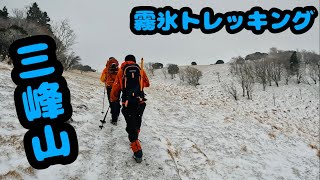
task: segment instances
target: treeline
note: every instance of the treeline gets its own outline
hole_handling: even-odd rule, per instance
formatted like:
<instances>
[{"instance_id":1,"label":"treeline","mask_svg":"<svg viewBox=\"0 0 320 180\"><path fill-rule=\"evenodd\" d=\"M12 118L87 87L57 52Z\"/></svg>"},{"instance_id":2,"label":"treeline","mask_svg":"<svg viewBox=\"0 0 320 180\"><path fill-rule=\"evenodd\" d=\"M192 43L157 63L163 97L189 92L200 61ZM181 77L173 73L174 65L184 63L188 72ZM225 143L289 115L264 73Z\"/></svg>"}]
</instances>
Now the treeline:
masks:
<instances>
[{"instance_id":1,"label":"treeline","mask_svg":"<svg viewBox=\"0 0 320 180\"><path fill-rule=\"evenodd\" d=\"M48 14L40 9L37 3L34 3L28 7L24 10L18 9L13 9L11 14L9 13L7 8L3 7L0 11L0 61L4 61L10 65L13 61L10 59L8 50L10 46L15 40L31 36L38 35L47 35L51 37L55 40L57 47L56 54L58 60L62 63L64 70L77 69L90 69L85 67L80 63L81 59L73 50L73 46L76 42L76 36L69 23L67 20L64 20L53 24Z\"/></svg>"},{"instance_id":2,"label":"treeline","mask_svg":"<svg viewBox=\"0 0 320 180\"><path fill-rule=\"evenodd\" d=\"M241 57L237 57L233 58L230 64L230 72L236 79L242 88L242 96L246 96L250 99L252 99L252 95L253 89L255 83L259 83L262 85L262 89L266 90L267 86L275 85L279 88L280 82L284 82L285 86L292 82L297 84L304 83L311 85L312 84L317 84L320 80L320 55L314 52L305 50L301 51L283 51L276 48L271 48L269 53L256 53L246 56L246 58ZM235 82L230 82L232 83L222 85L226 91L232 95L237 101L238 95L236 86Z\"/></svg>"}]
</instances>

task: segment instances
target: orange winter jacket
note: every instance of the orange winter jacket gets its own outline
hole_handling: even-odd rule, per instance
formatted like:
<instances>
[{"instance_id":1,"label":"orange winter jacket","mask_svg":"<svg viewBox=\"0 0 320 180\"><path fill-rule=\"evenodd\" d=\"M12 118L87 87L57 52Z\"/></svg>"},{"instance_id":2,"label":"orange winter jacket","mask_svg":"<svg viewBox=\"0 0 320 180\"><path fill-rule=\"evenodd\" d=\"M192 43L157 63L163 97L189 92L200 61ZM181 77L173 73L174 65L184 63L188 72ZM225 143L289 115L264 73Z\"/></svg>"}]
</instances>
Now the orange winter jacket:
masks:
<instances>
[{"instance_id":1,"label":"orange winter jacket","mask_svg":"<svg viewBox=\"0 0 320 180\"><path fill-rule=\"evenodd\" d=\"M109 68L113 62L114 63L118 66L118 61L115 59L110 59L112 60L108 60L106 66L103 71L100 78L100 81L105 83L107 87L112 87L114 82L117 75L117 71L115 72L109 72Z\"/></svg>"},{"instance_id":2,"label":"orange winter jacket","mask_svg":"<svg viewBox=\"0 0 320 180\"><path fill-rule=\"evenodd\" d=\"M110 96L111 102L113 102L118 101L120 97L120 93L123 88L122 80L123 76L123 70L124 66L128 65L129 64L136 64L135 62L131 61L124 61L126 62L122 63L117 75L114 83L112 87L112 90ZM142 86L142 90L145 87L149 87L150 85L149 80L144 70L141 70L141 76L143 83L141 86Z\"/></svg>"}]
</instances>

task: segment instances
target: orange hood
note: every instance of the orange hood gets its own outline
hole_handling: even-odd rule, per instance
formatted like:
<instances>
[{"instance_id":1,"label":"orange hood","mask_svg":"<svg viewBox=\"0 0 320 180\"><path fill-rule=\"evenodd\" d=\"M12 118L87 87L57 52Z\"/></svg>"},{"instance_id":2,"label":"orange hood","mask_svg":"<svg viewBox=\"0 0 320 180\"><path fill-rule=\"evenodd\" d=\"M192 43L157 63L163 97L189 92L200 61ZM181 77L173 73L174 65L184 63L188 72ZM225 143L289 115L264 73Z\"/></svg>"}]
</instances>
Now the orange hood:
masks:
<instances>
[{"instance_id":1,"label":"orange hood","mask_svg":"<svg viewBox=\"0 0 320 180\"><path fill-rule=\"evenodd\" d=\"M126 61L121 64L121 69L125 68L123 67L129 64L137 64L135 62L131 61Z\"/></svg>"}]
</instances>

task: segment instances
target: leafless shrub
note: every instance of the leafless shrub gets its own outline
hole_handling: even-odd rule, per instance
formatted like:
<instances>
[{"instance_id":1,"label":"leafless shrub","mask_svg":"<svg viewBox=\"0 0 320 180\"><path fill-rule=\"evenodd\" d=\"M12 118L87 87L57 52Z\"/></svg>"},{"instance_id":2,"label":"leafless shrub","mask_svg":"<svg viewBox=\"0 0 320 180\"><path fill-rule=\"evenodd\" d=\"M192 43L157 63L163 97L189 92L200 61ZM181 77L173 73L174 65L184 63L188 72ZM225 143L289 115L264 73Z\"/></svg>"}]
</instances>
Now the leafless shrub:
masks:
<instances>
[{"instance_id":1,"label":"leafless shrub","mask_svg":"<svg viewBox=\"0 0 320 180\"><path fill-rule=\"evenodd\" d=\"M275 48L271 48L269 54L268 58L270 59L272 66L273 75L272 76L273 81L275 82L277 86L279 85L279 81L280 81L283 76L285 80L285 84L288 85L289 81L292 77L292 74L290 66L290 59L293 53L293 51L282 51Z\"/></svg>"},{"instance_id":2,"label":"leafless shrub","mask_svg":"<svg viewBox=\"0 0 320 180\"><path fill-rule=\"evenodd\" d=\"M168 69L166 68L162 68L161 70L163 74L165 79L167 79Z\"/></svg>"},{"instance_id":3,"label":"leafless shrub","mask_svg":"<svg viewBox=\"0 0 320 180\"><path fill-rule=\"evenodd\" d=\"M145 68L147 72L150 76L154 76L154 68L153 64L155 63L148 62L150 63L145 63Z\"/></svg>"},{"instance_id":4,"label":"leafless shrub","mask_svg":"<svg viewBox=\"0 0 320 180\"><path fill-rule=\"evenodd\" d=\"M181 71L180 69L178 74L179 76L180 82L185 82L186 74L186 73L185 69L181 69Z\"/></svg>"},{"instance_id":5,"label":"leafless shrub","mask_svg":"<svg viewBox=\"0 0 320 180\"><path fill-rule=\"evenodd\" d=\"M273 71L272 64L270 60L268 58L266 61L266 66L267 70L266 68L267 72L266 70L267 77L267 81L269 85L269 86L273 86L272 85L273 78L272 80Z\"/></svg>"},{"instance_id":6,"label":"leafless shrub","mask_svg":"<svg viewBox=\"0 0 320 180\"><path fill-rule=\"evenodd\" d=\"M245 95L245 77L244 70L245 62L244 57L243 59L240 55L239 57L236 57L232 59L232 63L230 65L230 70L231 74L232 74L237 77L238 80L241 85L243 93L243 98Z\"/></svg>"},{"instance_id":7,"label":"leafless shrub","mask_svg":"<svg viewBox=\"0 0 320 180\"><path fill-rule=\"evenodd\" d=\"M309 77L313 80L314 84L317 84L317 81L320 81L320 65L309 65L308 67Z\"/></svg>"},{"instance_id":8,"label":"leafless shrub","mask_svg":"<svg viewBox=\"0 0 320 180\"><path fill-rule=\"evenodd\" d=\"M185 72L185 76L187 83L196 87L198 84L199 86L199 81L202 76L202 72L199 70L193 67L188 67L183 71Z\"/></svg>"},{"instance_id":9,"label":"leafless shrub","mask_svg":"<svg viewBox=\"0 0 320 180\"><path fill-rule=\"evenodd\" d=\"M246 61L241 57L240 56L232 59L232 63L230 65L230 70L231 74L236 77L238 81L241 85L242 89L242 94L244 98L247 94L248 99L252 99L252 94L255 81L254 78L255 77L254 70L253 62L251 61Z\"/></svg>"},{"instance_id":10,"label":"leafless shrub","mask_svg":"<svg viewBox=\"0 0 320 180\"><path fill-rule=\"evenodd\" d=\"M72 46L76 43L76 36L73 30L72 30L68 20L66 19L65 19L61 21L56 23L52 26L52 30L56 37L61 41L59 42L60 44L57 43L57 50L58 50L58 46L60 47L59 48L63 48L67 51L69 51ZM64 46L62 47L59 46Z\"/></svg>"},{"instance_id":11,"label":"leafless shrub","mask_svg":"<svg viewBox=\"0 0 320 180\"><path fill-rule=\"evenodd\" d=\"M275 83L278 88L279 86L279 81L281 81L281 77L283 73L283 63L278 59L270 59L272 74L271 72L271 77L272 79Z\"/></svg>"},{"instance_id":12,"label":"leafless shrub","mask_svg":"<svg viewBox=\"0 0 320 180\"><path fill-rule=\"evenodd\" d=\"M232 81L228 83L224 83L221 85L224 90L229 94L237 101L238 99L238 95L237 88L234 82L235 81Z\"/></svg>"},{"instance_id":13,"label":"leafless shrub","mask_svg":"<svg viewBox=\"0 0 320 180\"><path fill-rule=\"evenodd\" d=\"M284 72L285 84L288 85L291 78L290 70L286 68L285 67Z\"/></svg>"},{"instance_id":14,"label":"leafless shrub","mask_svg":"<svg viewBox=\"0 0 320 180\"><path fill-rule=\"evenodd\" d=\"M220 79L220 73L219 72L215 73L217 74L218 82L220 83L221 82Z\"/></svg>"},{"instance_id":15,"label":"leafless shrub","mask_svg":"<svg viewBox=\"0 0 320 180\"><path fill-rule=\"evenodd\" d=\"M267 80L268 80L267 77L268 76L267 72L268 68L268 64L266 59L261 59L263 60L255 61L254 64L254 71L255 75L261 84L262 84L264 92L266 90Z\"/></svg>"},{"instance_id":16,"label":"leafless shrub","mask_svg":"<svg viewBox=\"0 0 320 180\"><path fill-rule=\"evenodd\" d=\"M244 84L246 91L246 92L248 99L252 99L252 95L254 84L254 73L253 68L251 64L247 63L246 65L245 63L244 70L244 75L245 79L244 80Z\"/></svg>"},{"instance_id":17,"label":"leafless shrub","mask_svg":"<svg viewBox=\"0 0 320 180\"><path fill-rule=\"evenodd\" d=\"M21 19L25 19L27 15L26 9L22 9L14 8L16 9L12 9L12 12L13 18Z\"/></svg>"},{"instance_id":18,"label":"leafless shrub","mask_svg":"<svg viewBox=\"0 0 320 180\"><path fill-rule=\"evenodd\" d=\"M303 50L301 53L305 63L308 68L308 74L311 79L312 79L315 84L318 82L316 81L320 81L320 55L312 51L307 51Z\"/></svg>"}]
</instances>

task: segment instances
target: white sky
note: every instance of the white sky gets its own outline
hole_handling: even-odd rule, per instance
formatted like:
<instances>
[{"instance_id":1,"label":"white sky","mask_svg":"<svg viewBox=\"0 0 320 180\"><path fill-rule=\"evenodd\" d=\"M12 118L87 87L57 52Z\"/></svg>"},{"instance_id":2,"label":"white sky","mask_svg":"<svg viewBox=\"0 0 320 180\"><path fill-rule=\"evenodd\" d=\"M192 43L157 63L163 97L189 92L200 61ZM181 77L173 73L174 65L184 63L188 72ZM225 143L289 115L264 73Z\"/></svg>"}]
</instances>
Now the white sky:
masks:
<instances>
[{"instance_id":1,"label":"white sky","mask_svg":"<svg viewBox=\"0 0 320 180\"><path fill-rule=\"evenodd\" d=\"M229 34L223 29L216 33L212 34L204 34L199 30L193 30L191 34L185 35L179 33L166 36L159 35L147 36L139 36L135 35L130 31L129 24L129 19L130 13L133 7L146 5L158 7L171 6L178 9L186 6L191 8L195 14L198 14L203 7L211 7L215 12L240 11L246 11L250 9L254 6L260 6L265 9L276 7L280 9L292 9L298 6L306 6L310 5L315 6L319 10L319 2L315 0L206 0L192 0L171 0L120 0L118 1L104 0L16 0L0 0L0 8L6 5L10 13L13 8L24 8L34 2L37 2L41 10L47 12L52 21L59 21L64 19L68 19L77 36L77 43L74 47L75 52L82 57L82 64L88 64L100 71L104 66L106 59L111 56L115 57L121 62L127 54L134 54L138 60L142 57L148 62L174 63L182 65L195 61L199 64L208 64L215 63L218 58L228 62L232 57L241 55L242 56L258 51L267 52L271 46L286 50L305 49L319 52L319 16L311 29L306 33L302 35L294 35L289 29L282 33L278 34L272 34L267 31L262 35L258 36L249 31L245 30L233 35Z\"/></svg>"}]
</instances>

